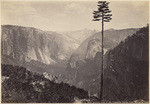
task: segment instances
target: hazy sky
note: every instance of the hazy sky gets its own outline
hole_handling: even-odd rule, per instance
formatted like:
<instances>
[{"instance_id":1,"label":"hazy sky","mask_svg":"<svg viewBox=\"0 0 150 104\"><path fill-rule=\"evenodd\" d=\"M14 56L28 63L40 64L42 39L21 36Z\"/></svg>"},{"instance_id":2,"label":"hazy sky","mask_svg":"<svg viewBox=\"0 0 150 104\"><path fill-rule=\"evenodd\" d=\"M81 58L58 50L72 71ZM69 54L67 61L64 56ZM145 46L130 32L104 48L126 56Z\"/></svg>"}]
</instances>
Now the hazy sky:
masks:
<instances>
[{"instance_id":1,"label":"hazy sky","mask_svg":"<svg viewBox=\"0 0 150 104\"><path fill-rule=\"evenodd\" d=\"M1 14L2 20L2 24L20 25L23 26L39 28L39 29L53 31L70 31L84 29L92 29L101 30L101 23L92 21L93 16L92 12L97 9L97 1L31 1L5 1L1 2L2 16ZM111 22L107 23L105 23L105 29L113 28L115 29L119 29L130 28L146 26L147 22L148 24L149 13L148 9L149 5L148 0L147 2L137 1L113 1L109 3L110 9L111 11L112 9L112 18Z\"/></svg>"}]
</instances>

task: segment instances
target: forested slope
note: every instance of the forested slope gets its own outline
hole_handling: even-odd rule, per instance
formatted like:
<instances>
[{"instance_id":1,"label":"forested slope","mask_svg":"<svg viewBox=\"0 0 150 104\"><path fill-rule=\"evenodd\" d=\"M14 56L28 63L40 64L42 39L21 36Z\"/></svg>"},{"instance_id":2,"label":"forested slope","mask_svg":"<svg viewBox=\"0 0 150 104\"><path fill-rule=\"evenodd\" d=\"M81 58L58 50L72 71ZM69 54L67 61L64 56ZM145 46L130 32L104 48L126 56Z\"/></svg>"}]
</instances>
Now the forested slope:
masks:
<instances>
[{"instance_id":1,"label":"forested slope","mask_svg":"<svg viewBox=\"0 0 150 104\"><path fill-rule=\"evenodd\" d=\"M78 88L74 87L76 86L71 86L65 83L56 83L53 81L51 81L46 78L42 75L35 73L33 73L29 71L22 67L17 66L7 65L2 64L2 102L5 103L69 103L74 102L74 98L77 97L80 99L88 98L88 92L82 89Z\"/></svg>"}]
</instances>

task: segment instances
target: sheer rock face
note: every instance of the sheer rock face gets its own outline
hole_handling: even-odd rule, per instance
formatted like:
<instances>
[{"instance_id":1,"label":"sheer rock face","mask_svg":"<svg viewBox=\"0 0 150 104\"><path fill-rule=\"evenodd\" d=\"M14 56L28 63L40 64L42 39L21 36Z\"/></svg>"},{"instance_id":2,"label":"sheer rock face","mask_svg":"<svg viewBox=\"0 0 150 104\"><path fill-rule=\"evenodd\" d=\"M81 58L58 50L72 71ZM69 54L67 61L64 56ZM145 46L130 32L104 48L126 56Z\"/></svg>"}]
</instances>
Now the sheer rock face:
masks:
<instances>
[{"instance_id":1,"label":"sheer rock face","mask_svg":"<svg viewBox=\"0 0 150 104\"><path fill-rule=\"evenodd\" d=\"M63 44L58 40L62 39L55 35L57 34L50 34L41 30L39 30L34 28L17 26L5 25L3 26L2 27L2 54L9 56L22 63L25 61L25 62L29 62L32 60L34 60L42 62L46 64L52 64L56 62L56 59L64 59L66 58L65 53L65 49L64 51Z\"/></svg>"},{"instance_id":2,"label":"sheer rock face","mask_svg":"<svg viewBox=\"0 0 150 104\"><path fill-rule=\"evenodd\" d=\"M93 35L92 35L84 41L81 44L72 55L70 59L70 65L75 66L73 67L77 66L74 64L79 60L89 59L93 59L95 56L97 52L101 52L101 32L98 32ZM104 53L105 53L109 50L114 48L116 46L128 36L132 35L134 33L139 29L137 28L130 28L132 29L128 29L116 30L112 29L104 31Z\"/></svg>"}]
</instances>

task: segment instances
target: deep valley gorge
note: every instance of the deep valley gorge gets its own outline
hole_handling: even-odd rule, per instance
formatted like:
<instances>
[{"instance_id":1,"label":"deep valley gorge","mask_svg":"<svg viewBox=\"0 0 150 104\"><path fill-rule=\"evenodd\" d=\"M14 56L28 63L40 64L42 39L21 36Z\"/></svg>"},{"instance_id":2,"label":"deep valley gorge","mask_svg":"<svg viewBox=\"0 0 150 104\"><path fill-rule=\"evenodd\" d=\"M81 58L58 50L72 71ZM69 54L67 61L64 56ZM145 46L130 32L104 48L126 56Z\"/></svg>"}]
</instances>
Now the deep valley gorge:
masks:
<instances>
[{"instance_id":1,"label":"deep valley gorge","mask_svg":"<svg viewBox=\"0 0 150 104\"><path fill-rule=\"evenodd\" d=\"M12 70L18 70L17 67L22 67L26 69L28 74L22 74L26 76L32 73L36 73L36 77L40 77L44 76L45 83L48 83L47 79L53 82L51 83L62 84L63 87L63 83L68 84L65 86L74 86L79 89L73 91L79 91L79 94L69 95L74 97L80 95L80 93L79 88L83 89L83 93L87 96L81 96L77 98L88 98L89 94L97 97L99 93L101 66L101 32L96 30L89 30L87 29L69 32L62 32L44 31L31 27L27 27L11 25L2 25L1 53L2 57L2 64L5 69L2 69L2 77L4 78L5 86L4 88L6 95L10 90L5 88L9 84L7 81L11 76L5 72L6 69L12 67ZM117 29L109 29L104 31L105 35L104 36L104 99L107 101L133 101L139 99L146 101L148 101L148 42L149 26L139 28L132 28L116 30ZM32 88L38 93L45 87ZM63 102L64 101L58 98L51 101L58 102ZM69 102L73 102L69 98L65 98ZM20 93L14 91L9 94L17 93L16 95ZM32 100L28 102L37 102L32 99ZM16 101L17 98L10 98ZM32 78L33 82L36 79ZM70 90L73 87L69 87ZM25 95L25 100L27 97ZM47 88L51 86L47 86Z\"/></svg>"}]
</instances>

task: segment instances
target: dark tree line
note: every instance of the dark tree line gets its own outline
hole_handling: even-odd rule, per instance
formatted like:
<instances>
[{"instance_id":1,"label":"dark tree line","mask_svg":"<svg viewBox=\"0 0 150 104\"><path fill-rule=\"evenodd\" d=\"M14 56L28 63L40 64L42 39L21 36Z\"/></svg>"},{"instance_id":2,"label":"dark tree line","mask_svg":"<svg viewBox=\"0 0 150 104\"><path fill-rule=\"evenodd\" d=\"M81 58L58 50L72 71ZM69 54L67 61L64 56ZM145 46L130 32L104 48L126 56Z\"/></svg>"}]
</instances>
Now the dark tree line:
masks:
<instances>
[{"instance_id":1,"label":"dark tree line","mask_svg":"<svg viewBox=\"0 0 150 104\"><path fill-rule=\"evenodd\" d=\"M148 55L149 42L148 38L149 30L149 26L142 28L134 34L133 35L128 37L116 47L108 52L106 58L107 62L106 63L106 67L104 75L104 87L105 85L104 92L104 99L108 100L109 101L132 101L141 99L145 101L148 101L148 92L149 88L148 83L148 64L148 59L149 53Z\"/></svg>"},{"instance_id":2,"label":"dark tree line","mask_svg":"<svg viewBox=\"0 0 150 104\"><path fill-rule=\"evenodd\" d=\"M76 86L71 86L68 84L61 82L63 83L56 83L45 78L43 77L45 76L35 73L33 73L29 71L22 67L17 66L7 65L2 64L2 77L6 79L2 81L2 102L7 103L32 103L30 102L37 103L70 103L74 102L74 98L77 97L80 99L88 98L88 92L82 89L78 88L74 87Z\"/></svg>"}]
</instances>

